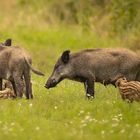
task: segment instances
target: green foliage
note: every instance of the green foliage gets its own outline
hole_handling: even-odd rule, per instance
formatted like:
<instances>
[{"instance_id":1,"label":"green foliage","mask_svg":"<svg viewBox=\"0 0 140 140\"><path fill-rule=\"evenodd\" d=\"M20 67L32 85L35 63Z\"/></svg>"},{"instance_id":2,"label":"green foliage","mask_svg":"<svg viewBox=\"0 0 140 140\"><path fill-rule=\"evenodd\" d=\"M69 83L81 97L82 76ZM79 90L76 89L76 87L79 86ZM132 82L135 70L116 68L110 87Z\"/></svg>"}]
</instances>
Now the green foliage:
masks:
<instances>
[{"instance_id":1,"label":"green foliage","mask_svg":"<svg viewBox=\"0 0 140 140\"><path fill-rule=\"evenodd\" d=\"M64 0L60 1L54 0L11 0L1 0L0 9L0 42L3 42L7 38L13 38L13 45L18 45L25 48L31 55L33 59L33 66L45 73L45 77L39 77L33 74L32 75L32 80L34 99L28 101L24 99L10 100L0 100L0 140L20 140L70 140L93 140L91 139L100 140L104 139L111 140L130 140L140 140L140 114L139 103L128 104L128 103L122 101L118 92L117 89L111 86L107 87L96 83L95 96L94 100L90 101L85 98L83 85L76 82L66 80L60 83L56 88L48 90L44 88L44 84L51 73L55 63L64 50L69 49L73 52L88 48L96 48L117 47L122 45L128 47L133 47L134 50L140 48L139 37L140 32L138 26L139 22L138 8L134 8L134 4L130 5L133 1L125 1L127 6L123 5L124 0L123 1L103 0ZM115 32L115 36L111 37L103 33L106 32ZM128 36L122 37L121 35L122 32ZM126 14L121 14L125 11L129 12ZM129 25L132 19L132 26ZM100 34L96 31L101 30Z\"/></svg>"},{"instance_id":2,"label":"green foliage","mask_svg":"<svg viewBox=\"0 0 140 140\"><path fill-rule=\"evenodd\" d=\"M117 1L112 1L112 10L111 8L112 14L112 19L111 19L112 21L113 29L115 32L119 32L124 31L122 32L133 30L131 29L136 28L140 25L138 24L140 21L140 14L139 16L140 9L139 11L140 1L138 0L115 0Z\"/></svg>"},{"instance_id":3,"label":"green foliage","mask_svg":"<svg viewBox=\"0 0 140 140\"><path fill-rule=\"evenodd\" d=\"M138 0L85 0L61 0L61 2L57 0L39 0L38 2L35 0L12 0L16 2L14 4L11 2L7 3L9 4L11 8L10 13L9 11L7 15L4 14L10 9L6 8L2 8L7 6L1 6L3 14L3 18L7 18L11 22L13 22L13 17L12 19L10 18L14 16L17 22L12 24L16 25L39 26L43 24L44 25L43 27L47 25L77 25L83 27L84 30L90 30L92 29L96 31L101 30L100 34L104 34L104 32L108 34L119 35L125 34L124 35L124 36L129 33L140 32L140 24L139 26L140 18L140 1Z\"/></svg>"}]
</instances>

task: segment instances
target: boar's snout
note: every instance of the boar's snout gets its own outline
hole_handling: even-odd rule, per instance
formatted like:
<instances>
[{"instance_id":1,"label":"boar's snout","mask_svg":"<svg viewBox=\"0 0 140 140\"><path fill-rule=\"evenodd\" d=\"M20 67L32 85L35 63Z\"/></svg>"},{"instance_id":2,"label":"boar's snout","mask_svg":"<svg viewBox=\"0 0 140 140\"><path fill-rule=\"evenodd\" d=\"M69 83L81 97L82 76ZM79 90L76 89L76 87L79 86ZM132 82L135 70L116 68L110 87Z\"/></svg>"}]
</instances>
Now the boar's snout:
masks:
<instances>
[{"instance_id":1,"label":"boar's snout","mask_svg":"<svg viewBox=\"0 0 140 140\"><path fill-rule=\"evenodd\" d=\"M46 88L48 89L56 86L57 83L55 79L48 79L48 80L45 85Z\"/></svg>"}]
</instances>

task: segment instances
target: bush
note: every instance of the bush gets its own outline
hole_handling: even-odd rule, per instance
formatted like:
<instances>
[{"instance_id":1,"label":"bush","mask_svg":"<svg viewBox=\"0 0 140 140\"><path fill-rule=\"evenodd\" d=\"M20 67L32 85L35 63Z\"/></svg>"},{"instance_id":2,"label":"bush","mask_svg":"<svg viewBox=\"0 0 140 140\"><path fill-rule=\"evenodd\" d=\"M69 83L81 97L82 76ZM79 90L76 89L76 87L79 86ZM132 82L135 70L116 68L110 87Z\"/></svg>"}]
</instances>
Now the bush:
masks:
<instances>
[{"instance_id":1,"label":"bush","mask_svg":"<svg viewBox=\"0 0 140 140\"><path fill-rule=\"evenodd\" d=\"M132 30L133 28L137 28L139 26L140 18L139 12L140 12L139 8L140 4L140 1L138 0L115 0L117 1L112 1L111 7L110 11L111 9L112 15L111 20L114 33L115 32L124 32Z\"/></svg>"}]
</instances>

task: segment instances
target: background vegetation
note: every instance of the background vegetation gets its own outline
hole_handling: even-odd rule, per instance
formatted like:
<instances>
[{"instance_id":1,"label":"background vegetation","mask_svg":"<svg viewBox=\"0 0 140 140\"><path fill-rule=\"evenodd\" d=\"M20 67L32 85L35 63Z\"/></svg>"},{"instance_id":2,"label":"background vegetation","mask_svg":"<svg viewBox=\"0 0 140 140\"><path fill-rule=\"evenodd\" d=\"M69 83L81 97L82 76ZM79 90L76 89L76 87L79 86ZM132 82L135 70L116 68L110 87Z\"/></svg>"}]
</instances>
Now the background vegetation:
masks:
<instances>
[{"instance_id":1,"label":"background vegetation","mask_svg":"<svg viewBox=\"0 0 140 140\"><path fill-rule=\"evenodd\" d=\"M95 100L91 101L86 100L83 85L75 82L66 80L61 83L55 88L51 90L46 90L44 87L45 82L51 73L51 72L56 61L64 50L69 49L73 52L83 49L88 48L125 47L136 51L139 55L140 45L140 1L138 0L60 0L62 1L52 0L0 0L0 41L2 42L7 38L13 38L13 45L18 45L25 48L31 55L33 59L33 65L47 75L43 78L32 74L33 92L35 96L34 100L28 101L24 99L18 100L0 100L0 139L11 140L11 139L32 140L46 139L51 140L66 140L77 139L75 140L94 139L98 140L105 139L112 140L125 139L123 140L133 139L137 140L140 139L140 110L139 103L128 104L122 101L118 92L118 90L111 86L105 87L99 84L96 84L96 96Z\"/></svg>"}]
</instances>

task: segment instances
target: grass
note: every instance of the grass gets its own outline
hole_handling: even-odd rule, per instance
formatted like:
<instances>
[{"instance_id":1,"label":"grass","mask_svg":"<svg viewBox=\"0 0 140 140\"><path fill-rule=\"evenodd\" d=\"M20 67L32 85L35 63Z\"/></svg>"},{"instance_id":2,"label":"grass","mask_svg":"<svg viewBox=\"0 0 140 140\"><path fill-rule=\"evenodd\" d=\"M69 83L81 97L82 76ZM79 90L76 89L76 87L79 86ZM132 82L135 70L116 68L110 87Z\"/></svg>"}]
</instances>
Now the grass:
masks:
<instances>
[{"instance_id":1,"label":"grass","mask_svg":"<svg viewBox=\"0 0 140 140\"><path fill-rule=\"evenodd\" d=\"M30 53L33 59L33 66L45 73L45 77L39 77L32 73L32 79L34 99L32 100L21 99L13 100L0 100L0 140L4 139L7 140L47 140L91 140L93 139L98 140L104 139L111 140L140 140L140 104L138 103L129 104L122 101L117 89L111 86L105 87L102 85L96 83L95 96L95 100L90 101L85 98L84 88L82 84L75 82L66 80L60 83L56 88L49 90L45 89L44 85L51 72L56 61L63 51L69 49L73 52L88 48L95 48L118 47L124 46L132 48L134 50L139 49L139 29L136 29L137 34L131 33L120 36L115 35L112 37L107 37L106 32L106 27L111 26L106 18L104 22L104 18L93 21L95 25L94 30L89 31L85 31L79 26L74 26L58 25L58 22L51 12L48 12L49 4L47 0L45 5L43 0L37 1L33 0L29 2L26 0L1 0L0 9L0 41L2 42L7 38L13 38L13 45L18 45L26 49L28 53ZM49 21L53 23L53 27L49 25ZM118 25L114 27L118 30ZM93 12L97 15L98 13Z\"/></svg>"},{"instance_id":2,"label":"grass","mask_svg":"<svg viewBox=\"0 0 140 140\"><path fill-rule=\"evenodd\" d=\"M11 140L11 139L16 140L47 140L83 140L85 139L90 140L94 139L99 140L103 139L112 140L125 140L132 139L136 140L140 139L140 104L138 103L129 104L122 101L118 93L117 89L111 86L105 87L100 84L96 84L96 96L94 100L90 101L85 98L84 88L82 84L75 82L66 80L60 83L56 88L49 90L45 89L44 85L51 72L56 61L64 50L69 49L73 52L87 48L93 48L100 47L100 48L120 46L121 42L117 39L102 37L93 32L84 32L78 27L53 27L40 29L23 26L18 26L11 29L2 28L0 31L1 41L2 41L9 37L13 38L13 44L19 44L27 50L32 55L33 61L33 66L44 72L46 76L42 78L32 74L33 92L35 96L33 100L25 100L24 98L19 100L0 100L0 139Z\"/></svg>"}]
</instances>

